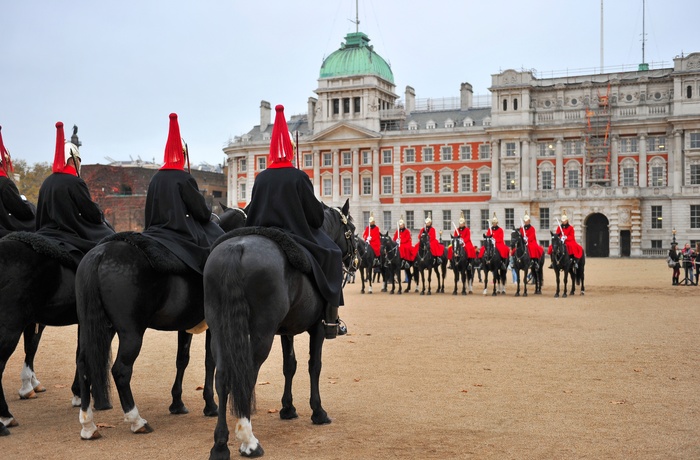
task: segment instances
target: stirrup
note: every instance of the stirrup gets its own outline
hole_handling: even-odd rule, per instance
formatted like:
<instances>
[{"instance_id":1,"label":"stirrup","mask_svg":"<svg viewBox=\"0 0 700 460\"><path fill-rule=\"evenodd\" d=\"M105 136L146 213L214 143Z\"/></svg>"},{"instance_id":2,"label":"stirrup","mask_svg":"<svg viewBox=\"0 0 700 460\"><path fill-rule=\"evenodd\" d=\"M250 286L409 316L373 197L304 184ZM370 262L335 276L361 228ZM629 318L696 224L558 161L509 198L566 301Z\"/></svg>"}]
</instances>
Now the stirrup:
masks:
<instances>
[{"instance_id":1,"label":"stirrup","mask_svg":"<svg viewBox=\"0 0 700 460\"><path fill-rule=\"evenodd\" d=\"M338 317L337 324L337 335L341 336L347 334L347 327L345 323L339 318Z\"/></svg>"}]
</instances>

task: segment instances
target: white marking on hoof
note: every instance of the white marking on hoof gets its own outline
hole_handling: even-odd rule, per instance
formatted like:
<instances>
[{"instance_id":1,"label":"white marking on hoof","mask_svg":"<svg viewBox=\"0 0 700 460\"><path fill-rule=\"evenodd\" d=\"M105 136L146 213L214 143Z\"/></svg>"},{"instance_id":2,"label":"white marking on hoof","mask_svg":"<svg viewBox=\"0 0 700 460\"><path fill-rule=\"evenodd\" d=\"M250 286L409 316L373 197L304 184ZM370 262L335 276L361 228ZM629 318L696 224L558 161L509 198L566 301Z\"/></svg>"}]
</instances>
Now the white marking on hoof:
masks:
<instances>
[{"instance_id":1,"label":"white marking on hoof","mask_svg":"<svg viewBox=\"0 0 700 460\"><path fill-rule=\"evenodd\" d=\"M73 395L71 402L73 408L74 407L80 407L81 405L81 399L79 396Z\"/></svg>"},{"instance_id":2,"label":"white marking on hoof","mask_svg":"<svg viewBox=\"0 0 700 460\"><path fill-rule=\"evenodd\" d=\"M487 295L488 291L488 289L484 289L483 294L483 295Z\"/></svg>"},{"instance_id":3,"label":"white marking on hoof","mask_svg":"<svg viewBox=\"0 0 700 460\"><path fill-rule=\"evenodd\" d=\"M123 420L131 424L130 428L132 432L136 433L138 431L147 424L146 420L140 417L137 407L135 407L130 411L126 413Z\"/></svg>"},{"instance_id":4,"label":"white marking on hoof","mask_svg":"<svg viewBox=\"0 0 700 460\"><path fill-rule=\"evenodd\" d=\"M373 293L371 285L368 290L369 293Z\"/></svg>"},{"instance_id":5,"label":"white marking on hoof","mask_svg":"<svg viewBox=\"0 0 700 460\"><path fill-rule=\"evenodd\" d=\"M19 390L19 395L21 399L32 399L37 397L34 391L34 387L32 384L32 375L33 373L26 363L25 363L21 372L20 377L22 382L22 386Z\"/></svg>"},{"instance_id":6,"label":"white marking on hoof","mask_svg":"<svg viewBox=\"0 0 700 460\"><path fill-rule=\"evenodd\" d=\"M253 434L252 429L252 424L248 418L241 418L237 420L235 430L236 439L242 442L239 452L245 455L249 455L257 449L260 444Z\"/></svg>"},{"instance_id":7,"label":"white marking on hoof","mask_svg":"<svg viewBox=\"0 0 700 460\"><path fill-rule=\"evenodd\" d=\"M18 424L14 418L15 417L0 417L0 423L1 423L6 427L13 427L18 425Z\"/></svg>"},{"instance_id":8,"label":"white marking on hoof","mask_svg":"<svg viewBox=\"0 0 700 460\"><path fill-rule=\"evenodd\" d=\"M92 439L95 437L95 433L97 433L97 428L93 420L93 415L92 408L88 408L87 411L80 410L79 415L79 420L82 426L80 435L82 439Z\"/></svg>"},{"instance_id":9,"label":"white marking on hoof","mask_svg":"<svg viewBox=\"0 0 700 460\"><path fill-rule=\"evenodd\" d=\"M37 378L34 372L32 372L31 380L31 384L35 391L36 392L42 392L46 391L46 389Z\"/></svg>"}]
</instances>

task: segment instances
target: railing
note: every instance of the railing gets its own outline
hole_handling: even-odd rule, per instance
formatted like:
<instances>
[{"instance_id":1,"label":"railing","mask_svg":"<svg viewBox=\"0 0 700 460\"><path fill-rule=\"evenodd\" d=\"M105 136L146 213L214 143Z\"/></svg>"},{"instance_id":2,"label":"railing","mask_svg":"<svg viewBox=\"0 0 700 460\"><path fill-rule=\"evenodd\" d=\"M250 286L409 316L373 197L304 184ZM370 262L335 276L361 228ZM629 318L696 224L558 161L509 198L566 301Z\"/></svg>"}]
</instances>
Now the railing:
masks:
<instances>
[{"instance_id":1,"label":"railing","mask_svg":"<svg viewBox=\"0 0 700 460\"><path fill-rule=\"evenodd\" d=\"M665 257L668 253L668 249L650 248L642 248L642 256L649 257Z\"/></svg>"}]
</instances>

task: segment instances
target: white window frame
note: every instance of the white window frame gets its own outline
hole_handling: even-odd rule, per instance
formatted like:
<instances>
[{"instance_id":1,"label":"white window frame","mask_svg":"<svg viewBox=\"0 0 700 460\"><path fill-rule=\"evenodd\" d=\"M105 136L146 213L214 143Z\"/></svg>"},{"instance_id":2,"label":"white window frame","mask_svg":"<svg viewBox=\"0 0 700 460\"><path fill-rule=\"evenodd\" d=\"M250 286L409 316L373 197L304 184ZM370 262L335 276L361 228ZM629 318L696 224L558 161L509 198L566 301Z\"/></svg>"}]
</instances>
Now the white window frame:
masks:
<instances>
[{"instance_id":1,"label":"white window frame","mask_svg":"<svg viewBox=\"0 0 700 460\"><path fill-rule=\"evenodd\" d=\"M392 195L393 193L393 176L389 175L386 175L381 177L381 194L384 195Z\"/></svg>"}]
</instances>

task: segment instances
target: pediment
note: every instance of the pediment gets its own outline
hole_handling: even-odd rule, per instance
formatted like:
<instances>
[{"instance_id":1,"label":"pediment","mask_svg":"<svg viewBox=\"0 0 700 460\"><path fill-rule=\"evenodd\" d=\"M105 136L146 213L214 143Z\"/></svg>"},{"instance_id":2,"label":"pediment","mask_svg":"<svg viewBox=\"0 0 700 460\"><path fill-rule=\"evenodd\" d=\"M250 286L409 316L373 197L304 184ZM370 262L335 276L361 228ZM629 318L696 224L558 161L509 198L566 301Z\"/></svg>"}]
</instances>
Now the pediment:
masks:
<instances>
[{"instance_id":1,"label":"pediment","mask_svg":"<svg viewBox=\"0 0 700 460\"><path fill-rule=\"evenodd\" d=\"M353 140L355 141L365 139L378 139L382 137L379 133L348 123L339 123L318 133L311 138L311 141L336 141Z\"/></svg>"}]
</instances>

